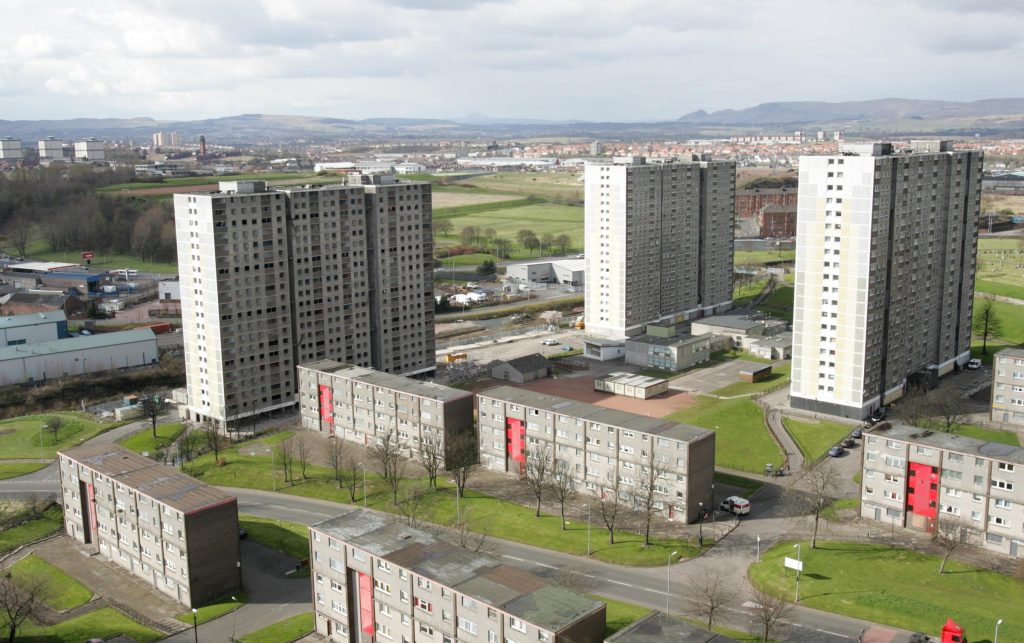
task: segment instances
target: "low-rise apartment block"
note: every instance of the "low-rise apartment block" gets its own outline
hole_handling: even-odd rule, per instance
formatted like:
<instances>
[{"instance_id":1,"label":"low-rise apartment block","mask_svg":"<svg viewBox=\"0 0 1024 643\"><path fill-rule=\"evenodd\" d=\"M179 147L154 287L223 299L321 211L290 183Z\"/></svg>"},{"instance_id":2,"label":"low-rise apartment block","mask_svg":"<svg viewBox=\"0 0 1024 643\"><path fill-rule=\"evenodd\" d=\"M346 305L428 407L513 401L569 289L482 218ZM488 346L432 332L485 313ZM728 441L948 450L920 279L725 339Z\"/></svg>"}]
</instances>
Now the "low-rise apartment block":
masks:
<instances>
[{"instance_id":1,"label":"low-rise apartment block","mask_svg":"<svg viewBox=\"0 0 1024 643\"><path fill-rule=\"evenodd\" d=\"M502 386L477 394L480 438L480 464L491 470L525 475L527 457L537 453L567 463L582 487L592 494L604 497L618 485L620 500L635 504L653 482L656 501L653 507L667 519L691 522L698 519L701 505L711 507L714 464L715 436L712 431L508 386Z\"/></svg>"},{"instance_id":2,"label":"low-rise apartment block","mask_svg":"<svg viewBox=\"0 0 1024 643\"><path fill-rule=\"evenodd\" d=\"M887 524L933 533L943 519L962 521L971 542L1013 557L1024 557L1024 448L899 424L882 423L864 436L861 516Z\"/></svg>"},{"instance_id":3,"label":"low-rise apartment block","mask_svg":"<svg viewBox=\"0 0 1024 643\"><path fill-rule=\"evenodd\" d=\"M391 434L410 458L417 458L422 444L436 440L440 448L453 434L473 431L473 393L462 390L329 360L301 364L298 369L302 426L307 429L342 438L366 446L381 442Z\"/></svg>"},{"instance_id":4,"label":"low-rise apartment block","mask_svg":"<svg viewBox=\"0 0 1024 643\"><path fill-rule=\"evenodd\" d=\"M1008 424L1024 425L1024 349L1011 348L1002 350L994 356L992 365L993 371L993 377L991 411L990 417L992 422Z\"/></svg>"},{"instance_id":5,"label":"low-rise apartment block","mask_svg":"<svg viewBox=\"0 0 1024 643\"><path fill-rule=\"evenodd\" d=\"M121 566L187 607L199 606L242 590L236 498L167 466L116 445L96 444L82 446L58 453L66 534L92 552Z\"/></svg>"},{"instance_id":6,"label":"low-rise apartment block","mask_svg":"<svg viewBox=\"0 0 1024 643\"><path fill-rule=\"evenodd\" d=\"M390 641L406 643L597 643L603 640L606 619L604 603L550 584L545 580L492 558L447 542L393 517L364 510L354 510L310 527L311 582L317 632L332 641Z\"/></svg>"}]
</instances>

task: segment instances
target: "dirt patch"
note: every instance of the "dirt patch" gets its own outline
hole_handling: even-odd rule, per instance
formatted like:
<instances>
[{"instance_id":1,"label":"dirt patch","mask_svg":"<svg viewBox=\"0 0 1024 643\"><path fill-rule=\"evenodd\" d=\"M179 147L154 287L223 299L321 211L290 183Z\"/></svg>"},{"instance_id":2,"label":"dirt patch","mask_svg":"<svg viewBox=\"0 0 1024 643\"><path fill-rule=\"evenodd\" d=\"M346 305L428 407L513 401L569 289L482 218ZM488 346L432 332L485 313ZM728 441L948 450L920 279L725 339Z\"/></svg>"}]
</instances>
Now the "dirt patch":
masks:
<instances>
[{"instance_id":1,"label":"dirt patch","mask_svg":"<svg viewBox=\"0 0 1024 643\"><path fill-rule=\"evenodd\" d=\"M432 205L434 209L491 203L513 200L519 198L515 196L490 194L476 194L456 192L439 192L432 192Z\"/></svg>"},{"instance_id":2,"label":"dirt patch","mask_svg":"<svg viewBox=\"0 0 1024 643\"><path fill-rule=\"evenodd\" d=\"M9 429L4 429L0 430L0 436L3 436L8 434L15 433L15 429L13 429L7 428Z\"/></svg>"},{"instance_id":3,"label":"dirt patch","mask_svg":"<svg viewBox=\"0 0 1024 643\"><path fill-rule=\"evenodd\" d=\"M669 391L651 399L645 400L595 391L593 387L594 378L590 376L552 378L536 381L523 385L517 385L532 391L554 395L613 409L658 418L663 417L671 413L694 406L696 399L688 393L677 391Z\"/></svg>"}]
</instances>

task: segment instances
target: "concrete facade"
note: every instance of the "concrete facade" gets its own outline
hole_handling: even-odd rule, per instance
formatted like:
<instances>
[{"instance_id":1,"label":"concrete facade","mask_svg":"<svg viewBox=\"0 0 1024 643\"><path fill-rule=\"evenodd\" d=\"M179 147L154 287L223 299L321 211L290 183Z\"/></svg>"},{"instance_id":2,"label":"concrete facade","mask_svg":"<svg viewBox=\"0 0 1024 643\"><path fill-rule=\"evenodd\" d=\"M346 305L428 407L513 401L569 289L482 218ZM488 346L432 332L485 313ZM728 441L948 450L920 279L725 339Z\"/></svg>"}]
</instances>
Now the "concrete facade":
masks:
<instances>
[{"instance_id":1,"label":"concrete facade","mask_svg":"<svg viewBox=\"0 0 1024 643\"><path fill-rule=\"evenodd\" d=\"M19 139L9 138L0 138L0 160L7 161L18 161L23 159L22 143Z\"/></svg>"},{"instance_id":2,"label":"concrete facade","mask_svg":"<svg viewBox=\"0 0 1024 643\"><path fill-rule=\"evenodd\" d=\"M585 282L585 260L559 260L557 261L535 262L527 262L506 266L506 277L523 282L544 283L555 283L574 286L582 286Z\"/></svg>"},{"instance_id":3,"label":"concrete facade","mask_svg":"<svg viewBox=\"0 0 1024 643\"><path fill-rule=\"evenodd\" d=\"M517 388L502 386L478 394L478 419L480 438L480 465L492 470L523 476L527 457L543 455L566 463L578 480L581 488L598 497L606 497L618 479L620 500L635 505L640 495L653 485L656 499L654 509L667 519L691 522L698 519L700 503L711 507L714 463L714 432L697 427L679 424Z\"/></svg>"},{"instance_id":4,"label":"concrete facade","mask_svg":"<svg viewBox=\"0 0 1024 643\"><path fill-rule=\"evenodd\" d=\"M585 318L588 334L618 340L641 333L646 323L696 317L727 309L732 302L735 163L723 161L695 160L682 162L648 163L641 156L612 164L588 164L585 170L585 259L587 272Z\"/></svg>"},{"instance_id":5,"label":"concrete facade","mask_svg":"<svg viewBox=\"0 0 1024 643\"><path fill-rule=\"evenodd\" d=\"M1024 349L1005 349L994 355L992 364L993 374L993 379L990 418L992 422L1024 426Z\"/></svg>"},{"instance_id":6,"label":"concrete facade","mask_svg":"<svg viewBox=\"0 0 1024 643\"><path fill-rule=\"evenodd\" d=\"M439 539L433 534L409 526L395 517L356 509L310 527L311 583L317 633L334 642L401 641L423 643L598 643L603 640L607 615L604 603L550 584L541 578L494 559Z\"/></svg>"},{"instance_id":7,"label":"concrete facade","mask_svg":"<svg viewBox=\"0 0 1024 643\"><path fill-rule=\"evenodd\" d=\"M709 360L713 349L713 341L710 335L691 335L677 332L674 325L648 325L646 334L627 339L625 360L627 364L673 371L680 371Z\"/></svg>"},{"instance_id":8,"label":"concrete facade","mask_svg":"<svg viewBox=\"0 0 1024 643\"><path fill-rule=\"evenodd\" d=\"M79 376L157 364L159 360L159 351L154 333L148 328L122 331L70 338L32 344L14 345L0 348L0 386L45 381L66 376Z\"/></svg>"},{"instance_id":9,"label":"concrete facade","mask_svg":"<svg viewBox=\"0 0 1024 643\"><path fill-rule=\"evenodd\" d=\"M327 360L300 365L298 369L300 413L303 428L368 446L382 443L384 439L397 440L405 456L419 460L422 445L431 443L443 451L444 446L454 434L473 432L473 394L467 391Z\"/></svg>"},{"instance_id":10,"label":"concrete facade","mask_svg":"<svg viewBox=\"0 0 1024 643\"><path fill-rule=\"evenodd\" d=\"M910 150L894 152L891 145L844 146L842 155L801 157L793 330L794 336L791 403L794 407L859 419L902 395L909 375L925 369L941 377L969 360L981 182L982 153L975 151L955 151L945 142L912 143Z\"/></svg>"},{"instance_id":11,"label":"concrete facade","mask_svg":"<svg viewBox=\"0 0 1024 643\"><path fill-rule=\"evenodd\" d=\"M52 312L13 316L0 318L0 347L54 341L68 337L67 318L63 311Z\"/></svg>"},{"instance_id":12,"label":"concrete facade","mask_svg":"<svg viewBox=\"0 0 1024 643\"><path fill-rule=\"evenodd\" d=\"M237 499L167 466L115 445L91 444L58 453L65 533L104 560L117 564L187 607L199 606L242 590L237 507Z\"/></svg>"},{"instance_id":13,"label":"concrete facade","mask_svg":"<svg viewBox=\"0 0 1024 643\"><path fill-rule=\"evenodd\" d=\"M98 161L105 160L106 145L104 141L92 138L74 142L74 151L75 159L79 160Z\"/></svg>"},{"instance_id":14,"label":"concrete facade","mask_svg":"<svg viewBox=\"0 0 1024 643\"><path fill-rule=\"evenodd\" d=\"M937 522L946 519L963 522L969 542L1012 557L1024 559L1024 448L897 424L882 423L864 434L860 516L897 527L934 532Z\"/></svg>"},{"instance_id":15,"label":"concrete facade","mask_svg":"<svg viewBox=\"0 0 1024 643\"><path fill-rule=\"evenodd\" d=\"M210 420L222 425L296 404L296 364L328 358L393 373L412 374L431 372L435 367L434 345L430 184L421 182L383 183L383 178L356 177L355 182L368 178L371 183L274 190L259 182L222 182L218 194L175 194L175 208L189 419Z\"/></svg>"}]
</instances>

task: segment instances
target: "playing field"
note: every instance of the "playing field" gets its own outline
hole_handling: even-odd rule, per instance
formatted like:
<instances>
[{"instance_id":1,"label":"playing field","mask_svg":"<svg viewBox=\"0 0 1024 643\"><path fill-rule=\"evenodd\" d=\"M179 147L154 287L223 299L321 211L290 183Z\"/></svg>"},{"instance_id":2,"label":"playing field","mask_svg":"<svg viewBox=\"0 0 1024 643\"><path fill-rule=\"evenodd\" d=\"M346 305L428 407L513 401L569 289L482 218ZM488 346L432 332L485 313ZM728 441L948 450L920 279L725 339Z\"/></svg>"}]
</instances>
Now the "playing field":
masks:
<instances>
[{"instance_id":1,"label":"playing field","mask_svg":"<svg viewBox=\"0 0 1024 643\"><path fill-rule=\"evenodd\" d=\"M1024 299L1024 237L1016 238L987 238L979 239L978 256L977 291Z\"/></svg>"},{"instance_id":2,"label":"playing field","mask_svg":"<svg viewBox=\"0 0 1024 643\"><path fill-rule=\"evenodd\" d=\"M583 203L584 185L581 174L566 172L515 172L513 173L501 173L465 179L461 183L474 185L479 188L499 192L515 194L532 195L547 199L557 199L572 200Z\"/></svg>"},{"instance_id":3,"label":"playing field","mask_svg":"<svg viewBox=\"0 0 1024 643\"><path fill-rule=\"evenodd\" d=\"M500 208L445 218L452 223L452 231L447 235L436 235L436 246L441 248L461 244L460 231L469 226L475 226L484 231L490 229L494 230L496 236L513 242L512 259L525 259L539 254L540 250L529 251L517 243L517 231L524 229L531 230L539 240L546 233L556 237L565 233L572 241L566 252L582 252L583 242L583 207L542 203L513 208ZM551 251L545 248L545 254Z\"/></svg>"},{"instance_id":4,"label":"playing field","mask_svg":"<svg viewBox=\"0 0 1024 643\"><path fill-rule=\"evenodd\" d=\"M464 191L434 191L432 195L432 206L435 211L446 208L501 202L515 199L518 197L487 193L476 193Z\"/></svg>"}]
</instances>

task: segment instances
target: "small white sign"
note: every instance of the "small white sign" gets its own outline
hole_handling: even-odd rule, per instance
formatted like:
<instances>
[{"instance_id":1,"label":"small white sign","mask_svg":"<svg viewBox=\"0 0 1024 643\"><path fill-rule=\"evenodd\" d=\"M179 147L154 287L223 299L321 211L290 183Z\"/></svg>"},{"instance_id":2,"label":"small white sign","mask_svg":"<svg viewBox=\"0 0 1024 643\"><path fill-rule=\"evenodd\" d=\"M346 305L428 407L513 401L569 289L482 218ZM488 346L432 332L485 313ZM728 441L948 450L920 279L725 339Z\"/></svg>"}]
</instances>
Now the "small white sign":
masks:
<instances>
[{"instance_id":1,"label":"small white sign","mask_svg":"<svg viewBox=\"0 0 1024 643\"><path fill-rule=\"evenodd\" d=\"M802 568L803 566L802 561L785 556L784 563L785 568L793 569L799 572L802 572Z\"/></svg>"}]
</instances>

